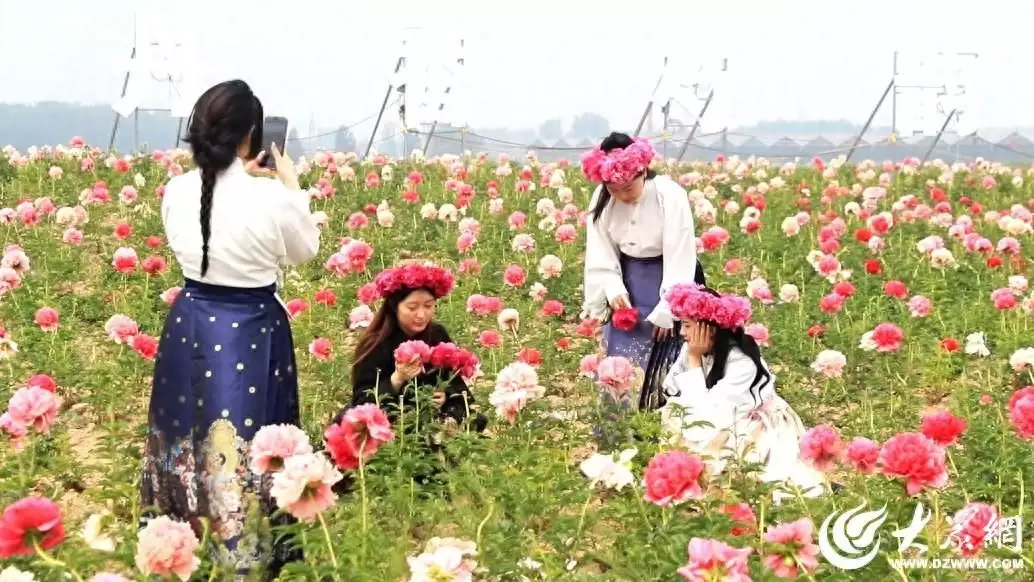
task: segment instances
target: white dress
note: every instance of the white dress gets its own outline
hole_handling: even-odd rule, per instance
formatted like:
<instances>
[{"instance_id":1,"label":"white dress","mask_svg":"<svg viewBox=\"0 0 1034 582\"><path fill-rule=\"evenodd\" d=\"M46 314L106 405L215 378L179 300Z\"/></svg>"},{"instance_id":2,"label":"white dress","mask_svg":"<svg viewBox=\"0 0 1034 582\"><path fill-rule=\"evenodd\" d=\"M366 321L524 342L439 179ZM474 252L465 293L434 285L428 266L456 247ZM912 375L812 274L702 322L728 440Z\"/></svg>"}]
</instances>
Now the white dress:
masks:
<instances>
[{"instance_id":1,"label":"white dress","mask_svg":"<svg viewBox=\"0 0 1034 582\"><path fill-rule=\"evenodd\" d=\"M799 441L806 429L793 408L775 392L775 376L761 360L771 378L759 391L753 387L757 366L739 348L733 347L729 354L724 377L709 390L705 379L713 364L711 357L704 357L703 368L690 368L685 344L667 375L663 385L669 400L660 410L662 430L671 445L683 446L702 457L710 473L719 475L731 458L761 465L760 480L789 486L775 492L776 500L795 495L794 486L800 489L799 494L810 497L821 495L825 489L824 475L799 459ZM712 427L696 423L711 423Z\"/></svg>"}]
</instances>

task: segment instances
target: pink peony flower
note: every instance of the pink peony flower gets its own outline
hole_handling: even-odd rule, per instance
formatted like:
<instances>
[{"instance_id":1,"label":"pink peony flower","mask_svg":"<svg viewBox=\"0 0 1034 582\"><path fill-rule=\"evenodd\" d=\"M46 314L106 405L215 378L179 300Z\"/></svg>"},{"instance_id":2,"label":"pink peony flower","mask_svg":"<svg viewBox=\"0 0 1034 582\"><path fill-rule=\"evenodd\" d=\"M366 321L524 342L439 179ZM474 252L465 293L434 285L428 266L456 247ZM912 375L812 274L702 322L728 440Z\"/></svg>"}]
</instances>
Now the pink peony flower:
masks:
<instances>
[{"instance_id":1,"label":"pink peony flower","mask_svg":"<svg viewBox=\"0 0 1034 582\"><path fill-rule=\"evenodd\" d=\"M883 446L880 453L879 463L885 475L906 478L906 489L910 495L916 495L925 487L939 488L947 484L948 476L945 464L945 450L932 440L920 433L901 433L890 438Z\"/></svg>"},{"instance_id":2,"label":"pink peony flower","mask_svg":"<svg viewBox=\"0 0 1034 582\"><path fill-rule=\"evenodd\" d=\"M764 325L759 323L754 323L752 324L748 324L744 329L745 334L753 338L758 345L764 347L768 347L770 336L768 328Z\"/></svg>"},{"instance_id":3,"label":"pink peony flower","mask_svg":"<svg viewBox=\"0 0 1034 582\"><path fill-rule=\"evenodd\" d=\"M1014 392L1010 398L1007 408L1009 412L1010 421L1017 433L1020 437L1029 440L1034 440L1034 386L1028 386Z\"/></svg>"},{"instance_id":4,"label":"pink peony flower","mask_svg":"<svg viewBox=\"0 0 1034 582\"><path fill-rule=\"evenodd\" d=\"M752 551L752 548L735 548L717 540L693 537L688 544L688 552L689 560L686 565L678 569L677 573L692 582L706 582L717 580L728 582L751 582L747 560Z\"/></svg>"},{"instance_id":5,"label":"pink peony flower","mask_svg":"<svg viewBox=\"0 0 1034 582\"><path fill-rule=\"evenodd\" d=\"M861 437L856 437L850 441L844 453L844 459L856 470L862 473L874 473L880 452L880 446L875 442L867 438Z\"/></svg>"},{"instance_id":6,"label":"pink peony flower","mask_svg":"<svg viewBox=\"0 0 1034 582\"><path fill-rule=\"evenodd\" d=\"M523 268L515 264L509 264L504 271L504 283L509 286L514 287L518 287L525 284L527 276Z\"/></svg>"},{"instance_id":7,"label":"pink peony flower","mask_svg":"<svg viewBox=\"0 0 1034 582\"><path fill-rule=\"evenodd\" d=\"M35 318L35 322L43 332L52 332L58 330L60 319L60 314L56 309L49 307L42 307L36 313Z\"/></svg>"},{"instance_id":8,"label":"pink peony flower","mask_svg":"<svg viewBox=\"0 0 1034 582\"><path fill-rule=\"evenodd\" d=\"M139 326L135 321L125 315L117 314L108 319L105 325L105 331L110 339L116 343L123 344L129 344L132 337L139 333Z\"/></svg>"},{"instance_id":9,"label":"pink peony flower","mask_svg":"<svg viewBox=\"0 0 1034 582\"><path fill-rule=\"evenodd\" d=\"M509 364L500 371L497 377L494 391L489 397L489 403L496 408L497 413L512 423L516 420L517 415L525 407L528 402L543 396L545 392L544 388L538 384L538 374L534 367L524 362L514 362Z\"/></svg>"},{"instance_id":10,"label":"pink peony flower","mask_svg":"<svg viewBox=\"0 0 1034 582\"><path fill-rule=\"evenodd\" d=\"M258 430L252 440L250 451L251 458L250 465L251 471L257 474L262 474L282 470L287 459L294 456L312 454L312 448L307 435L299 427L287 424L266 425Z\"/></svg>"},{"instance_id":11,"label":"pink peony flower","mask_svg":"<svg viewBox=\"0 0 1034 582\"><path fill-rule=\"evenodd\" d=\"M162 576L175 575L185 582L200 565L200 560L194 555L201 544L189 524L172 520L167 516L161 516L149 521L139 533L135 561L138 569L147 576L154 575Z\"/></svg>"},{"instance_id":12,"label":"pink peony flower","mask_svg":"<svg viewBox=\"0 0 1034 582\"><path fill-rule=\"evenodd\" d=\"M776 545L773 552L766 555L763 560L763 564L777 576L783 578L794 578L798 576L800 567L810 574L818 567L819 546L813 543L813 522L808 518L803 518L793 522L780 524L769 527L765 535L765 543Z\"/></svg>"},{"instance_id":13,"label":"pink peony flower","mask_svg":"<svg viewBox=\"0 0 1034 582\"><path fill-rule=\"evenodd\" d=\"M431 349L425 342L418 340L412 340L401 343L394 352L395 361L401 363L429 362L431 353Z\"/></svg>"},{"instance_id":14,"label":"pink peony flower","mask_svg":"<svg viewBox=\"0 0 1034 582\"><path fill-rule=\"evenodd\" d=\"M23 424L17 421L8 413L0 414L0 430L7 434L11 440L12 446L16 452L24 449L24 443L23 439L28 435L28 428Z\"/></svg>"},{"instance_id":15,"label":"pink peony flower","mask_svg":"<svg viewBox=\"0 0 1034 582\"><path fill-rule=\"evenodd\" d=\"M357 428L360 442L365 444L365 448L375 452L379 446L393 439L394 434L387 416L376 404L364 404L351 409L344 415L344 420Z\"/></svg>"},{"instance_id":16,"label":"pink peony flower","mask_svg":"<svg viewBox=\"0 0 1034 582\"><path fill-rule=\"evenodd\" d=\"M999 518L999 513L996 508L984 503L976 502L965 506L953 517L949 541L960 554L965 557L972 557L979 554L986 538L997 533Z\"/></svg>"},{"instance_id":17,"label":"pink peony flower","mask_svg":"<svg viewBox=\"0 0 1034 582\"><path fill-rule=\"evenodd\" d=\"M38 432L49 434L51 426L55 421L60 408L61 399L54 393L38 386L20 388L10 399L7 412L12 422L27 427L34 427Z\"/></svg>"},{"instance_id":18,"label":"pink peony flower","mask_svg":"<svg viewBox=\"0 0 1034 582\"><path fill-rule=\"evenodd\" d=\"M333 349L331 341L328 338L316 337L309 345L308 349L310 354L316 358L323 361L330 361L333 356Z\"/></svg>"},{"instance_id":19,"label":"pink peony flower","mask_svg":"<svg viewBox=\"0 0 1034 582\"><path fill-rule=\"evenodd\" d=\"M489 348L496 348L502 346L502 336L495 330L490 329L481 332L478 338L478 342L482 347Z\"/></svg>"},{"instance_id":20,"label":"pink peony flower","mask_svg":"<svg viewBox=\"0 0 1034 582\"><path fill-rule=\"evenodd\" d=\"M332 486L342 478L341 474L324 456L314 453L292 456L285 461L283 470L274 475L271 494L275 499L278 506L300 520L311 521L334 504L337 497L332 490Z\"/></svg>"},{"instance_id":21,"label":"pink peony flower","mask_svg":"<svg viewBox=\"0 0 1034 582\"><path fill-rule=\"evenodd\" d=\"M697 457L681 450L674 450L658 454L651 459L644 473L645 491L644 499L660 506L677 505L689 499L699 498L703 495L699 480L704 468L703 462Z\"/></svg>"},{"instance_id":22,"label":"pink peony flower","mask_svg":"<svg viewBox=\"0 0 1034 582\"><path fill-rule=\"evenodd\" d=\"M843 446L840 436L836 429L829 425L821 425L808 430L799 441L800 458L812 467L824 472L832 471L835 467Z\"/></svg>"},{"instance_id":23,"label":"pink peony flower","mask_svg":"<svg viewBox=\"0 0 1034 582\"><path fill-rule=\"evenodd\" d=\"M630 360L621 356L608 356L598 363L596 370L601 384L610 389L616 394L620 395L628 392L636 378L635 369Z\"/></svg>"},{"instance_id":24,"label":"pink peony flower","mask_svg":"<svg viewBox=\"0 0 1034 582\"><path fill-rule=\"evenodd\" d=\"M589 354L582 358L579 365L579 375L589 378L595 377L600 360L598 355L594 354Z\"/></svg>"},{"instance_id":25,"label":"pink peony flower","mask_svg":"<svg viewBox=\"0 0 1034 582\"><path fill-rule=\"evenodd\" d=\"M911 298L908 303L908 307L911 313L912 317L919 318L928 316L932 310L932 301L924 296L918 295Z\"/></svg>"}]
</instances>

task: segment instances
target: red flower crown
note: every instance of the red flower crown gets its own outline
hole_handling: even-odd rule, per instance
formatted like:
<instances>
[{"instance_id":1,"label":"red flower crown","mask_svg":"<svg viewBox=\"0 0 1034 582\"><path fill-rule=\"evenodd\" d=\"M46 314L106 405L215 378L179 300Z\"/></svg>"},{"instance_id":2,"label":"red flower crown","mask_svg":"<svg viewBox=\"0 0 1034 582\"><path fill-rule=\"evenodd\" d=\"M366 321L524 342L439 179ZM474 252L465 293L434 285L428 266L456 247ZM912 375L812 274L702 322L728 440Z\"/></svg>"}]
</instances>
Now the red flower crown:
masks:
<instances>
[{"instance_id":1,"label":"red flower crown","mask_svg":"<svg viewBox=\"0 0 1034 582\"><path fill-rule=\"evenodd\" d=\"M672 315L681 320L707 321L727 330L734 331L744 326L750 319L752 312L751 304L747 298L730 294L716 296L706 291L704 287L694 283L692 284L676 284L666 295Z\"/></svg>"},{"instance_id":2,"label":"red flower crown","mask_svg":"<svg viewBox=\"0 0 1034 582\"><path fill-rule=\"evenodd\" d=\"M635 138L633 143L626 147L608 152L602 151L598 146L583 155L581 159L581 165L584 175L591 181L595 183L612 183L623 184L631 181L642 172L648 168L655 155L655 150L648 140L644 138Z\"/></svg>"},{"instance_id":3,"label":"red flower crown","mask_svg":"<svg viewBox=\"0 0 1034 582\"><path fill-rule=\"evenodd\" d=\"M434 265L426 264L410 264L393 268L386 269L375 277L374 284L380 297L385 297L405 289L413 290L423 288L429 289L436 298L446 297L453 289L455 282L455 277L450 271Z\"/></svg>"}]
</instances>

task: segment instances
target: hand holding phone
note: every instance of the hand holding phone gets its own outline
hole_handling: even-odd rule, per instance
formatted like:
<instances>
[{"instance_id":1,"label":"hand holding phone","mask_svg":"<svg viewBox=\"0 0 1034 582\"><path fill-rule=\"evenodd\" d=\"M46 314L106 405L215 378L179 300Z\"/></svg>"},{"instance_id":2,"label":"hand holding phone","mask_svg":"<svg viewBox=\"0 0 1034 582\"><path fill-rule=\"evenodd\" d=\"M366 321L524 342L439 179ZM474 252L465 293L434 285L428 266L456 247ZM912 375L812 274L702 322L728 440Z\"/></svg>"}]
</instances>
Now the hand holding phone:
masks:
<instances>
[{"instance_id":1,"label":"hand holding phone","mask_svg":"<svg viewBox=\"0 0 1034 582\"><path fill-rule=\"evenodd\" d=\"M265 118L262 135L262 150L268 153L272 151L273 144L278 144L282 152L286 152L286 144L288 129L288 120L284 117L269 116ZM268 156L260 162L260 166L269 169L275 169L275 160Z\"/></svg>"},{"instance_id":2,"label":"hand holding phone","mask_svg":"<svg viewBox=\"0 0 1034 582\"><path fill-rule=\"evenodd\" d=\"M295 166L290 157L281 154L276 144L274 142L271 146L272 157L276 170L277 176L286 187L296 190L301 190Z\"/></svg>"}]
</instances>

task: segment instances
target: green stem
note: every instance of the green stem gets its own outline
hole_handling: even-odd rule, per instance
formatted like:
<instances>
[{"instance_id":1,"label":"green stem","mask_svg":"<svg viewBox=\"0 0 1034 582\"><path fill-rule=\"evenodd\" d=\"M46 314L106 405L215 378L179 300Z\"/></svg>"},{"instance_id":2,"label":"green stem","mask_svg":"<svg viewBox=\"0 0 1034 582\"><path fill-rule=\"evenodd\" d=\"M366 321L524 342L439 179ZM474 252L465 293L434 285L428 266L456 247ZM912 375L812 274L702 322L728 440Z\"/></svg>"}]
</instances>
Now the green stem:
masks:
<instances>
[{"instance_id":1,"label":"green stem","mask_svg":"<svg viewBox=\"0 0 1034 582\"><path fill-rule=\"evenodd\" d=\"M488 512L479 524L476 532L475 545L479 548L481 547L481 543L482 533L484 527L487 523L493 514L494 510L494 502L490 498L489 503L489 508Z\"/></svg>"},{"instance_id":2,"label":"green stem","mask_svg":"<svg viewBox=\"0 0 1034 582\"><path fill-rule=\"evenodd\" d=\"M950 452L946 451L946 455L949 462L951 466L957 477L961 477L961 474L958 469L956 465ZM970 501L970 498L966 489L964 485L962 485L960 479L960 486L964 495L967 505Z\"/></svg>"},{"instance_id":3,"label":"green stem","mask_svg":"<svg viewBox=\"0 0 1034 582\"><path fill-rule=\"evenodd\" d=\"M581 512L580 518L576 532L576 540L580 538L588 508L593 497L594 489L590 487L589 494L586 499Z\"/></svg>"},{"instance_id":4,"label":"green stem","mask_svg":"<svg viewBox=\"0 0 1034 582\"><path fill-rule=\"evenodd\" d=\"M335 570L335 581L337 578L337 572L339 568L339 564L332 544L329 531L322 512L319 512L318 517L330 557L333 566Z\"/></svg>"},{"instance_id":5,"label":"green stem","mask_svg":"<svg viewBox=\"0 0 1034 582\"><path fill-rule=\"evenodd\" d=\"M364 453L366 442L365 440L360 446L359 455L359 471L361 495L362 525L362 532L365 539L368 528L368 502L365 479L365 470Z\"/></svg>"},{"instance_id":6,"label":"green stem","mask_svg":"<svg viewBox=\"0 0 1034 582\"><path fill-rule=\"evenodd\" d=\"M69 568L65 563L52 557L40 546L38 542L34 542L33 546L38 556L43 562L52 566L67 569L78 582L83 582L83 578L73 569Z\"/></svg>"}]
</instances>

